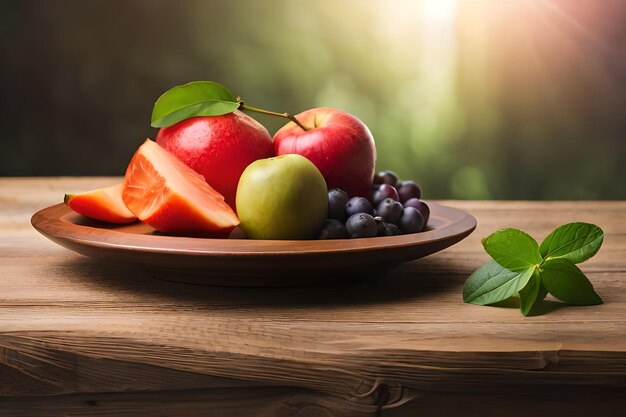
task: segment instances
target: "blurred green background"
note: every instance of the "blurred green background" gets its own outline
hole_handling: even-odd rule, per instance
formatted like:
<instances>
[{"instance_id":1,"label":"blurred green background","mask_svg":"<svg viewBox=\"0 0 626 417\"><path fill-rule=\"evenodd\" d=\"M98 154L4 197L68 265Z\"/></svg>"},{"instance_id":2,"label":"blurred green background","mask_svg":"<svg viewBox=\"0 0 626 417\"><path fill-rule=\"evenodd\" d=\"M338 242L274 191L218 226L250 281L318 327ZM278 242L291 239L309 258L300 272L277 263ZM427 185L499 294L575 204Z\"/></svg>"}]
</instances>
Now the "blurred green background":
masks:
<instances>
[{"instance_id":1,"label":"blurred green background","mask_svg":"<svg viewBox=\"0 0 626 417\"><path fill-rule=\"evenodd\" d=\"M426 198L519 199L626 199L626 2L622 0L517 0L417 0L371 1L357 0L309 1L298 0L218 1L110 0L0 1L0 142L0 175L121 175L136 146L157 132L148 126L153 102L168 87L194 80L220 81L252 105L278 111L299 112L312 107L339 107L357 116L369 126L377 142L379 169L391 169L422 184ZM254 114L273 134L284 121Z\"/></svg>"}]
</instances>

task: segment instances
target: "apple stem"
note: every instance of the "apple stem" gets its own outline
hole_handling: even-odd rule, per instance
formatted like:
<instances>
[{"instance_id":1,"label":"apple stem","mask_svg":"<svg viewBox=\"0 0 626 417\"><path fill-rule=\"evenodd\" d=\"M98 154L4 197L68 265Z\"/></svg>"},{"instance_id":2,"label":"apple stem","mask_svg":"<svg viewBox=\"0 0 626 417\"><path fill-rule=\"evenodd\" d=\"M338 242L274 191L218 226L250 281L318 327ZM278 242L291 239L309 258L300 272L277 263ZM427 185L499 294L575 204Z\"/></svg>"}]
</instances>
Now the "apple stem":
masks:
<instances>
[{"instance_id":1,"label":"apple stem","mask_svg":"<svg viewBox=\"0 0 626 417\"><path fill-rule=\"evenodd\" d=\"M268 115L286 118L296 123L299 127L305 131L309 130L297 120L296 117L287 113L280 113L253 107L246 104L242 100L238 99L240 106L239 108L242 110L246 110L255 112Z\"/></svg>"}]
</instances>

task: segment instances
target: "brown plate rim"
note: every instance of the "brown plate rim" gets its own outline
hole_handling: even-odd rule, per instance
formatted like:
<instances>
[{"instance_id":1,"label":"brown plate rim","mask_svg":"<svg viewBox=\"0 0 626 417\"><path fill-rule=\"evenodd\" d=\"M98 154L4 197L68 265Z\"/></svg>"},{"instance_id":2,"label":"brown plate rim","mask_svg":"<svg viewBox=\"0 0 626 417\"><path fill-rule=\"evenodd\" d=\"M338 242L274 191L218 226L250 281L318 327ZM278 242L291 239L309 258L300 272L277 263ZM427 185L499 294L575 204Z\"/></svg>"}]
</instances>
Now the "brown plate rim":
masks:
<instances>
[{"instance_id":1,"label":"brown plate rim","mask_svg":"<svg viewBox=\"0 0 626 417\"><path fill-rule=\"evenodd\" d=\"M140 234L130 233L108 228L101 228L73 223L64 219L69 215L79 216L63 203L50 206L36 212L31 219L31 223L36 230L52 240L69 241L76 244L105 249L117 249L166 254L179 254L205 256L270 256L274 255L291 256L318 254L363 252L381 249L401 248L466 237L476 228L477 222L473 216L465 211L436 203L431 201L426 201L431 210L431 220L435 226L429 230L418 233L396 236L353 239L323 240L269 240L223 239Z\"/></svg>"}]
</instances>

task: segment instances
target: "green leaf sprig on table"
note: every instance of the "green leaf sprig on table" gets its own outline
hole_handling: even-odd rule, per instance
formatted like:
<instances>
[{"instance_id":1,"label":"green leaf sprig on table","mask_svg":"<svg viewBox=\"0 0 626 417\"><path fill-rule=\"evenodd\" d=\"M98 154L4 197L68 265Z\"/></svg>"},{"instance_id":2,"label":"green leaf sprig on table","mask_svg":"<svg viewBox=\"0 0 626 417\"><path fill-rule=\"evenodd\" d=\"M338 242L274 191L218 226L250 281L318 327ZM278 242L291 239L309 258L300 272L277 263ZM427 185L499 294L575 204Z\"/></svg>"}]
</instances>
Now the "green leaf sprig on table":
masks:
<instances>
[{"instance_id":1,"label":"green leaf sprig on table","mask_svg":"<svg viewBox=\"0 0 626 417\"><path fill-rule=\"evenodd\" d=\"M517 229L509 228L500 230L483 239L482 243L486 251L493 259L474 272L465 283L463 297L465 302L480 305L487 305L502 301L518 293L520 309L525 316L550 293L557 298L572 305L593 305L602 303L601 299L594 290L592 285L585 275L576 265L594 256L601 247L604 236L602 229L592 224L577 222L562 225L549 234L540 245L529 235Z\"/></svg>"}]
</instances>

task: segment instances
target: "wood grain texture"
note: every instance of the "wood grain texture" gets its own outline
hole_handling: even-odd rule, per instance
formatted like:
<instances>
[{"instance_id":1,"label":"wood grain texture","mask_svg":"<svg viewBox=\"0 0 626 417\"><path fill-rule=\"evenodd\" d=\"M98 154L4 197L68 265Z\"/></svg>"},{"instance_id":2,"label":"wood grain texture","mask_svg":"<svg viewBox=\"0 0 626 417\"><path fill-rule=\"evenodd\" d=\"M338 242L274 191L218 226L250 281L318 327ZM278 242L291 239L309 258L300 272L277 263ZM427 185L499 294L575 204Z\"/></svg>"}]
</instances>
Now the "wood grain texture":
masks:
<instances>
[{"instance_id":1,"label":"wood grain texture","mask_svg":"<svg viewBox=\"0 0 626 417\"><path fill-rule=\"evenodd\" d=\"M534 412L568 411L579 416L586 408L554 399L593 399L613 410L626 389L626 202L441 202L468 211L478 219L478 230L456 246L426 258L396 267L384 278L373 278L358 283L309 288L242 289L185 285L156 279L139 267L91 260L57 246L33 231L28 221L33 212L60 201L65 192L77 192L115 183L115 178L37 178L29 179L0 179L0 415L136 415L157 412L163 415L239 415L402 415L452 415L461 408L469 415L478 415L482 404L494 400L494 410L503 409L511 400L527 397L536 405ZM558 225L571 221L588 221L602 226L606 235L602 251L581 266L606 303L595 307L567 307L551 298L545 306L549 314L522 318L517 308L479 307L462 303L462 285L469 274L488 259L479 242L482 237L502 227L519 227L540 240ZM212 407L218 397L224 399L219 408ZM256 414L245 409L257 403Z\"/></svg>"}]
</instances>

